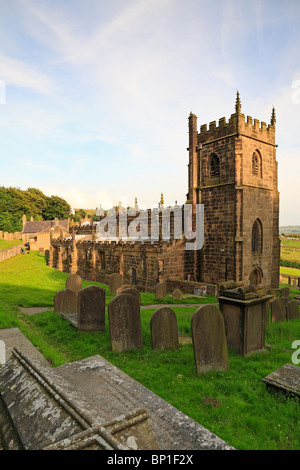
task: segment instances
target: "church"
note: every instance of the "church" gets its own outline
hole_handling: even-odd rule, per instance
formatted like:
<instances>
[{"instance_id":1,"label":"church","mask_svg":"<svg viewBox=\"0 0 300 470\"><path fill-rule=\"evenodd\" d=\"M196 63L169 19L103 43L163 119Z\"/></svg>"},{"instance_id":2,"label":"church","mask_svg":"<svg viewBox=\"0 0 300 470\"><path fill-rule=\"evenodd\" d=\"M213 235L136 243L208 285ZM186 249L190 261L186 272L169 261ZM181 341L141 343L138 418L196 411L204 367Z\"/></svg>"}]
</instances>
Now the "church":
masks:
<instances>
[{"instance_id":1,"label":"church","mask_svg":"<svg viewBox=\"0 0 300 470\"><path fill-rule=\"evenodd\" d=\"M158 282L166 281L169 292L178 287L184 292L192 292L195 287L206 286L208 293L216 293L220 284L230 280L253 285L262 284L266 288L277 288L279 284L279 267L280 261L278 173L276 157L275 128L276 119L274 107L269 125L242 113L240 96L237 91L235 110L228 120L224 118L202 125L198 130L196 114L190 113L188 120L188 155L188 190L186 204L181 209L191 206L192 218L192 228L195 229L197 208L203 207L203 245L201 249L187 250L187 240L185 236L175 237L176 207L165 208L160 204L158 210L158 238L151 238L153 210L128 214L127 223L136 222L137 233L144 221L149 230L149 238L142 238L132 241L127 233L121 237L119 227L120 214L116 214L117 237L98 238L96 225L72 227L69 236L51 240L49 265L69 273L77 273L84 278L108 284L109 275L117 272L123 274L123 283L135 285L140 291L153 291ZM167 225L171 236L166 240L161 229ZM182 217L182 234L184 229Z\"/></svg>"}]
</instances>

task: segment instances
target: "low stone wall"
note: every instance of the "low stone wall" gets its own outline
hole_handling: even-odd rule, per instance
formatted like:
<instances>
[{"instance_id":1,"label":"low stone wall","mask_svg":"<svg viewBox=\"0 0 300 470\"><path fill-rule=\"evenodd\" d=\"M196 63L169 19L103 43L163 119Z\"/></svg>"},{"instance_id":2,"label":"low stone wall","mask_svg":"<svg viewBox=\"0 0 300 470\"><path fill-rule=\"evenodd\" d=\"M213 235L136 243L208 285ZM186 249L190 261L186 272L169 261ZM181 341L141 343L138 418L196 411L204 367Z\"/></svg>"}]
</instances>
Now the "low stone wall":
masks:
<instances>
[{"instance_id":1,"label":"low stone wall","mask_svg":"<svg viewBox=\"0 0 300 470\"><path fill-rule=\"evenodd\" d=\"M22 245L19 245L0 251L0 262L10 258L19 254L21 254L21 248L25 246Z\"/></svg>"},{"instance_id":2,"label":"low stone wall","mask_svg":"<svg viewBox=\"0 0 300 470\"><path fill-rule=\"evenodd\" d=\"M295 275L281 274L280 275L280 284L287 284L293 286L295 289L296 287L300 288L300 277Z\"/></svg>"},{"instance_id":3,"label":"low stone wall","mask_svg":"<svg viewBox=\"0 0 300 470\"><path fill-rule=\"evenodd\" d=\"M22 238L22 232L9 233L7 232L0 231L0 239L11 240L17 239L21 240Z\"/></svg>"},{"instance_id":4,"label":"low stone wall","mask_svg":"<svg viewBox=\"0 0 300 470\"><path fill-rule=\"evenodd\" d=\"M166 280L167 288L167 292L172 292L176 289L178 289L183 293L188 294L192 294L194 293L194 289L198 289L204 286L208 287L207 288L207 294L210 295L217 295L218 291L218 286L215 284L210 284L198 282L189 281L173 279L168 279Z\"/></svg>"}]
</instances>

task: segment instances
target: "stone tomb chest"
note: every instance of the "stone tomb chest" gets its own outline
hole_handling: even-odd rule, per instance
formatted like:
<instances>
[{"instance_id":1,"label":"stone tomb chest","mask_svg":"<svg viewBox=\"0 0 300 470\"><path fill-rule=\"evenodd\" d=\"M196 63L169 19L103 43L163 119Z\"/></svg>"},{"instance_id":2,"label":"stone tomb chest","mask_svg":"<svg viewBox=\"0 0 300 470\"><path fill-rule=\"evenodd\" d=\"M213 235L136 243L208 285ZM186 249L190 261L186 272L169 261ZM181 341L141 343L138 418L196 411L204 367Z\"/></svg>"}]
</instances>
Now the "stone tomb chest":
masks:
<instances>
[{"instance_id":1,"label":"stone tomb chest","mask_svg":"<svg viewBox=\"0 0 300 470\"><path fill-rule=\"evenodd\" d=\"M223 315L227 341L227 346L243 356L252 352L263 349L265 345L265 331L269 313L269 302L273 296L267 294L261 286L243 286L231 281L220 286L219 307Z\"/></svg>"}]
</instances>

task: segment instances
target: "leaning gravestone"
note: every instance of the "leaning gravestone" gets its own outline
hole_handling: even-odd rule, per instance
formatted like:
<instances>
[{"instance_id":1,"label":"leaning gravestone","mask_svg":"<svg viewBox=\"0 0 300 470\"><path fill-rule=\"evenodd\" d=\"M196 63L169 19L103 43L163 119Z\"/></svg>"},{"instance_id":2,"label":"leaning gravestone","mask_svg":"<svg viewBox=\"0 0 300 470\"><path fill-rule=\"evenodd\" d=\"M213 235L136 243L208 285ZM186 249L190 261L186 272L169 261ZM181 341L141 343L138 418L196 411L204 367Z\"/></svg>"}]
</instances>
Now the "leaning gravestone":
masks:
<instances>
[{"instance_id":1,"label":"leaning gravestone","mask_svg":"<svg viewBox=\"0 0 300 470\"><path fill-rule=\"evenodd\" d=\"M122 274L118 273L113 273L115 274L111 274L109 278L109 292L112 293L116 293L118 288L119 288L122 286L123 282L123 278Z\"/></svg>"},{"instance_id":2,"label":"leaning gravestone","mask_svg":"<svg viewBox=\"0 0 300 470\"><path fill-rule=\"evenodd\" d=\"M286 364L262 379L262 381L266 383L267 388L271 391L275 391L294 396L300 398L300 368L296 365L290 364Z\"/></svg>"},{"instance_id":3,"label":"leaning gravestone","mask_svg":"<svg viewBox=\"0 0 300 470\"><path fill-rule=\"evenodd\" d=\"M140 302L137 296L129 294L123 293L117 296L112 299L108 306L108 313L111 345L112 351L117 352L133 349L142 349L142 336L140 312Z\"/></svg>"},{"instance_id":4,"label":"leaning gravestone","mask_svg":"<svg viewBox=\"0 0 300 470\"><path fill-rule=\"evenodd\" d=\"M54 300L54 311L58 313L76 313L77 311L77 293L70 289L67 288L60 291L55 295Z\"/></svg>"},{"instance_id":5,"label":"leaning gravestone","mask_svg":"<svg viewBox=\"0 0 300 470\"><path fill-rule=\"evenodd\" d=\"M96 286L90 286L80 290L78 293L78 331L105 331L105 309L106 289Z\"/></svg>"},{"instance_id":6,"label":"leaning gravestone","mask_svg":"<svg viewBox=\"0 0 300 470\"><path fill-rule=\"evenodd\" d=\"M299 305L297 301L296 300L292 300L286 304L286 317L288 321L296 319L299 319Z\"/></svg>"},{"instance_id":7,"label":"leaning gravestone","mask_svg":"<svg viewBox=\"0 0 300 470\"><path fill-rule=\"evenodd\" d=\"M66 288L72 290L78 294L78 292L82 287L82 280L80 276L78 274L74 273L75 274L71 274L66 280Z\"/></svg>"},{"instance_id":8,"label":"leaning gravestone","mask_svg":"<svg viewBox=\"0 0 300 470\"><path fill-rule=\"evenodd\" d=\"M128 294L133 295L139 300L139 304L141 300L140 295L140 293L134 288L130 287L132 288L127 288L122 290L119 295Z\"/></svg>"},{"instance_id":9,"label":"leaning gravestone","mask_svg":"<svg viewBox=\"0 0 300 470\"><path fill-rule=\"evenodd\" d=\"M166 284L165 282L161 282L156 286L155 291L155 298L158 299L160 298L165 299L167 295L166 288Z\"/></svg>"},{"instance_id":10,"label":"leaning gravestone","mask_svg":"<svg viewBox=\"0 0 300 470\"><path fill-rule=\"evenodd\" d=\"M174 312L171 308L167 307L161 307L155 312L151 318L150 322L151 340L153 349L171 349L179 347L177 320L176 316Z\"/></svg>"},{"instance_id":11,"label":"leaning gravestone","mask_svg":"<svg viewBox=\"0 0 300 470\"><path fill-rule=\"evenodd\" d=\"M124 290L129 288L133 288L132 285L128 284L125 284L123 285L117 289L116 294L118 295Z\"/></svg>"},{"instance_id":12,"label":"leaning gravestone","mask_svg":"<svg viewBox=\"0 0 300 470\"><path fill-rule=\"evenodd\" d=\"M273 322L284 321L286 318L286 302L284 298L283 297L279 297L270 302L271 308L271 321Z\"/></svg>"},{"instance_id":13,"label":"leaning gravestone","mask_svg":"<svg viewBox=\"0 0 300 470\"><path fill-rule=\"evenodd\" d=\"M205 373L211 370L228 370L229 368L226 337L224 322L222 314L215 306L210 305L206 305L199 308L192 317L191 326L195 364L197 373Z\"/></svg>"},{"instance_id":14,"label":"leaning gravestone","mask_svg":"<svg viewBox=\"0 0 300 470\"><path fill-rule=\"evenodd\" d=\"M172 296L173 300L181 300L182 298L182 294L180 290L179 289L175 289Z\"/></svg>"}]
</instances>

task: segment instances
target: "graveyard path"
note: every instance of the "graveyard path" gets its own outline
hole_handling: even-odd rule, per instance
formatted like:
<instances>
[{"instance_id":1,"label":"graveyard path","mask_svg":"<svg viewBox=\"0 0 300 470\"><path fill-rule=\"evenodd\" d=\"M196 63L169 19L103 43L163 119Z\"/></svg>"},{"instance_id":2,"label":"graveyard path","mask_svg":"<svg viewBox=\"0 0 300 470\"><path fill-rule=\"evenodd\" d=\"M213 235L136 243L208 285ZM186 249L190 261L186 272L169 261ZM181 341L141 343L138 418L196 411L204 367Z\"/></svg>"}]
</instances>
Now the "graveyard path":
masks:
<instances>
[{"instance_id":1,"label":"graveyard path","mask_svg":"<svg viewBox=\"0 0 300 470\"><path fill-rule=\"evenodd\" d=\"M38 313L42 313L51 310L53 310L53 307L35 307L29 308L19 307L20 310L25 314L30 315Z\"/></svg>"},{"instance_id":2,"label":"graveyard path","mask_svg":"<svg viewBox=\"0 0 300 470\"><path fill-rule=\"evenodd\" d=\"M218 305L218 303L208 303L210 304L204 303L196 304L159 304L145 305L141 305L141 309L158 309L158 308L167 306L171 308L182 308L189 307L193 308L202 306L207 305ZM19 307L23 314L31 315L44 312L53 310L53 307L48 306L50 307L35 307L29 308Z\"/></svg>"},{"instance_id":3,"label":"graveyard path","mask_svg":"<svg viewBox=\"0 0 300 470\"><path fill-rule=\"evenodd\" d=\"M200 303L196 304L162 304L144 305L146 306L141 305L141 309L156 309L162 307L178 308L193 307L200 307L206 305L218 305L218 303Z\"/></svg>"}]
</instances>

